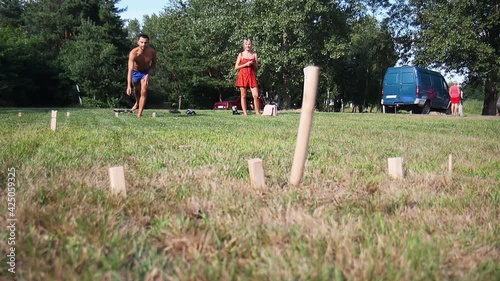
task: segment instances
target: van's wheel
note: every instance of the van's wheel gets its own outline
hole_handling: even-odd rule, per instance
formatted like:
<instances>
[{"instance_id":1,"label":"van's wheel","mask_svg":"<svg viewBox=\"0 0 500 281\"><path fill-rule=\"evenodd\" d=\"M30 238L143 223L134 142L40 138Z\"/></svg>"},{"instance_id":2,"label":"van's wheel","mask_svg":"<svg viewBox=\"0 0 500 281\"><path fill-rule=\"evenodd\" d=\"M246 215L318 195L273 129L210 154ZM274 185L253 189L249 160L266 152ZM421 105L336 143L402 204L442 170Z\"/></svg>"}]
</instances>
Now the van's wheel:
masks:
<instances>
[{"instance_id":1,"label":"van's wheel","mask_svg":"<svg viewBox=\"0 0 500 281\"><path fill-rule=\"evenodd\" d=\"M422 109L421 114L429 114L430 112L430 101L426 101Z\"/></svg>"}]
</instances>

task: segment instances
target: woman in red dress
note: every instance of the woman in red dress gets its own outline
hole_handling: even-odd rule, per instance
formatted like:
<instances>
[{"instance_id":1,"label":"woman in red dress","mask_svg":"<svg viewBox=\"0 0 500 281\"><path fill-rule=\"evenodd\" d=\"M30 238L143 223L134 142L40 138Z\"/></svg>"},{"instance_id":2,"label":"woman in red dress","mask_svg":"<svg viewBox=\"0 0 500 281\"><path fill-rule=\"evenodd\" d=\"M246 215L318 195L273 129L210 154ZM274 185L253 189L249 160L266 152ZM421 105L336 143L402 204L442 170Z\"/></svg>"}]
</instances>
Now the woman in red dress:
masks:
<instances>
[{"instance_id":1,"label":"woman in red dress","mask_svg":"<svg viewBox=\"0 0 500 281\"><path fill-rule=\"evenodd\" d=\"M239 71L236 81L235 85L240 88L241 98L241 104L244 115L247 115L247 106L246 102L247 88L250 88L254 101L254 109L257 115L260 115L260 106L258 96L258 87L256 77L256 73L258 66L258 59L257 54L253 52L252 43L251 39L245 39L243 43L244 51L238 54L235 65L235 70Z\"/></svg>"},{"instance_id":2,"label":"woman in red dress","mask_svg":"<svg viewBox=\"0 0 500 281\"><path fill-rule=\"evenodd\" d=\"M452 115L454 115L458 116L459 114L459 106L461 98L461 90L459 86L457 81L454 81L453 84L454 85L449 88L449 93L451 101L451 107Z\"/></svg>"}]
</instances>

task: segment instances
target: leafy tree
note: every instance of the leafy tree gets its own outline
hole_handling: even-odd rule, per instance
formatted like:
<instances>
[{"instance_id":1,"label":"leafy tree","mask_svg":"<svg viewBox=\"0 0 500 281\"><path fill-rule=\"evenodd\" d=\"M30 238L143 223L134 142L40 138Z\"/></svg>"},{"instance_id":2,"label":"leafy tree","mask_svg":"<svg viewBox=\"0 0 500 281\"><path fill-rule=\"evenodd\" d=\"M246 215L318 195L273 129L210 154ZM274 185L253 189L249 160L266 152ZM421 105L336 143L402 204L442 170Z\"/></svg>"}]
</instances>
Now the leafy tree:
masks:
<instances>
[{"instance_id":1,"label":"leafy tree","mask_svg":"<svg viewBox=\"0 0 500 281\"><path fill-rule=\"evenodd\" d=\"M329 14L324 1L310 1L288 0L275 1L265 0L255 0L253 4L253 14L248 17L255 19L253 23L240 26L240 33L251 32L260 50L261 60L261 82L263 90L269 89L273 94L278 93L283 97L283 107L299 106L301 99L301 82L303 78L303 68L308 65L313 64L320 66L322 62L318 55L326 38L320 32L332 33L320 29L318 23L322 14ZM322 19L327 20L324 15Z\"/></svg>"},{"instance_id":2,"label":"leafy tree","mask_svg":"<svg viewBox=\"0 0 500 281\"><path fill-rule=\"evenodd\" d=\"M116 72L122 72L125 78L126 57L129 47L126 37L127 33L118 14L122 11L115 7L118 0L88 0L84 1L76 0L39 0L26 3L26 8L23 17L25 24L23 28L27 33L29 37L37 41L40 55L48 66L45 70L49 73L57 73L57 81L53 84L60 88L50 93L67 96L76 83L81 83L82 89L87 90L88 97L94 100L106 103L110 100L109 93L118 93L118 84L107 80L108 78L120 81ZM93 76L87 73L95 67L96 72L102 71L104 67L109 72L102 72L102 76ZM121 69L115 69L118 64L122 64ZM100 49L103 53L97 54ZM83 67L88 67L84 72ZM110 64L103 67L102 64Z\"/></svg>"},{"instance_id":3,"label":"leafy tree","mask_svg":"<svg viewBox=\"0 0 500 281\"><path fill-rule=\"evenodd\" d=\"M128 47L135 47L136 45L137 40L138 36L141 32L142 28L141 24L138 19L133 19L127 22L126 29L128 34L127 37L130 42L130 46Z\"/></svg>"},{"instance_id":4,"label":"leafy tree","mask_svg":"<svg viewBox=\"0 0 500 281\"><path fill-rule=\"evenodd\" d=\"M151 40L151 46L157 50L158 61L158 65L151 83L150 88L152 92L162 92L167 101L177 101L179 96L184 96L188 101L193 99L193 95L191 79L193 75L193 68L197 66L194 60L196 56L190 34L189 25L189 21L186 8L182 3L177 3L166 10L164 14L159 16L146 17L144 20L143 32L149 35Z\"/></svg>"},{"instance_id":5,"label":"leafy tree","mask_svg":"<svg viewBox=\"0 0 500 281\"><path fill-rule=\"evenodd\" d=\"M91 21L85 19L80 26L75 30L78 34L73 39L66 42L59 58L62 65L64 65L67 75L71 80L78 84L87 97L95 101L101 101L100 105L105 106L114 106L120 97L118 89L126 87L120 82L124 80L123 67L118 64L117 55L118 51L115 45L100 39L106 37L106 29L96 25Z\"/></svg>"},{"instance_id":6,"label":"leafy tree","mask_svg":"<svg viewBox=\"0 0 500 281\"><path fill-rule=\"evenodd\" d=\"M5 0L0 2L0 101L0 105L9 106L46 105L54 101L61 103L66 102L66 95L60 91L61 84L58 80L58 76L59 70L54 68L41 50L43 50L41 42L35 37L30 36L25 32L23 16L26 9L24 1Z\"/></svg>"},{"instance_id":7,"label":"leafy tree","mask_svg":"<svg viewBox=\"0 0 500 281\"><path fill-rule=\"evenodd\" d=\"M263 49L262 67L261 76L264 83L264 88L269 87L291 97L291 104L300 105L302 95L301 86L303 74L301 69L311 63L321 67L321 76L317 100L331 98L335 95L347 99L374 104L379 97L381 76L387 67L395 63L392 38L385 27L380 25L368 12L369 8L382 4L386 1L298 1L290 0L274 1L258 0L253 2L256 25L260 28L255 28L256 35ZM333 95L329 95L330 89L334 90ZM252 30L251 26L244 28Z\"/></svg>"},{"instance_id":8,"label":"leafy tree","mask_svg":"<svg viewBox=\"0 0 500 281\"><path fill-rule=\"evenodd\" d=\"M138 20L128 22L126 30L118 15L120 11L115 5L118 0L40 0L26 2L9 0L11 14L15 14L22 2L19 30L22 34L17 42L2 43L8 51L0 50L0 62L9 60L10 67L20 67L24 62L39 63L44 72L41 76L26 68L22 70L32 81L34 88L43 89L42 93L51 88L49 95L60 100L64 98L75 83L79 84L87 97L98 103L112 105L122 90L126 71L126 56L131 47L135 46L137 33L142 32L150 35L152 46L158 50L159 65L151 84L150 97L160 96L171 101L176 101L179 96L183 96L183 105L207 107L211 106L215 100L239 93L234 86L236 72L233 68L235 59L241 47L243 37L251 37L260 56L259 82L262 93L280 94L285 100L285 107L293 105L300 106L302 95L303 68L313 63L321 68L319 100L331 89L346 97L365 100L371 104L377 95L377 78L391 57L391 41L384 27L378 24L370 13L375 13L376 8L388 1L348 0L340 1L318 0L305 1L293 0L214 1L202 0L172 0L159 15L145 16L142 27ZM10 78L0 82L2 89L13 89L13 85L31 85ZM13 45L23 43L28 50L21 48L14 50ZM0 13L7 15L6 5L0 5ZM12 35L15 30L12 26L9 32L3 31L6 36Z\"/></svg>"},{"instance_id":9,"label":"leafy tree","mask_svg":"<svg viewBox=\"0 0 500 281\"><path fill-rule=\"evenodd\" d=\"M484 96L483 115L495 115L495 104L500 86L500 7L495 0L474 1L464 0L447 1L433 0L408 0L396 2L391 19L391 24L400 45L403 58L415 57L415 64L424 66L439 67L466 75L471 82L483 81L485 91Z\"/></svg>"},{"instance_id":10,"label":"leafy tree","mask_svg":"<svg viewBox=\"0 0 500 281\"><path fill-rule=\"evenodd\" d=\"M324 0L305 1L293 0L215 1L201 0L171 1L163 13L144 18L143 30L152 37L152 41L159 54L159 67L151 88L155 91L163 91L169 100L175 101L180 94L189 103L206 106L211 105L215 99L239 93L234 86L235 73L233 67L237 54L241 50L243 38L253 38L255 49L260 55L260 67L258 73L261 93L270 92L272 96L278 93L284 100L286 108L292 105L300 106L302 95L303 68L313 63L321 68L320 99L323 98L329 88L342 90L343 94L352 93L351 82L345 77L346 69L354 66L361 67L348 58L354 56L354 49L359 56L365 52L369 52L370 56L364 56L364 65L369 65L370 77L366 77L366 68L357 76L364 82L359 84L359 92L365 95L370 92L370 98L381 90L371 90L379 86L373 76L380 76L381 69L385 69L388 59L393 58L392 43L386 31L374 20L365 20L367 7L386 1L345 1L339 2ZM362 45L363 37L356 41L351 36L355 25L365 27L372 43Z\"/></svg>"},{"instance_id":11,"label":"leafy tree","mask_svg":"<svg viewBox=\"0 0 500 281\"><path fill-rule=\"evenodd\" d=\"M352 28L349 52L345 59L345 64L346 68L343 75L348 83L342 85L348 87L344 89L346 94L344 99L352 101L356 104L366 106L370 105L373 106L380 104L382 79L387 68L394 65L397 58L394 49L394 45L387 27L379 25L377 21L372 17L368 16L362 18L356 22Z\"/></svg>"},{"instance_id":12,"label":"leafy tree","mask_svg":"<svg viewBox=\"0 0 500 281\"><path fill-rule=\"evenodd\" d=\"M26 46L31 42L16 29L8 27L0 27L0 83L0 105L5 106L10 106L23 105L28 99L26 93L34 90L35 86L33 80L26 76L27 66L34 57L34 53L30 52L30 48Z\"/></svg>"},{"instance_id":13,"label":"leafy tree","mask_svg":"<svg viewBox=\"0 0 500 281\"><path fill-rule=\"evenodd\" d=\"M152 46L158 50L159 66L151 87L153 91L162 91L168 100L176 102L179 96L183 96L183 104L206 107L211 106L215 100L223 96L235 94L232 78L228 78L233 67L236 53L231 38L234 33L234 26L238 21L234 20L233 15L237 15L243 4L238 2L196 0L194 1L171 1L165 11L158 16L145 17L143 31L151 37Z\"/></svg>"},{"instance_id":14,"label":"leafy tree","mask_svg":"<svg viewBox=\"0 0 500 281\"><path fill-rule=\"evenodd\" d=\"M11 27L15 28L24 25L21 18L24 8L22 1L18 0L0 0L0 27Z\"/></svg>"}]
</instances>

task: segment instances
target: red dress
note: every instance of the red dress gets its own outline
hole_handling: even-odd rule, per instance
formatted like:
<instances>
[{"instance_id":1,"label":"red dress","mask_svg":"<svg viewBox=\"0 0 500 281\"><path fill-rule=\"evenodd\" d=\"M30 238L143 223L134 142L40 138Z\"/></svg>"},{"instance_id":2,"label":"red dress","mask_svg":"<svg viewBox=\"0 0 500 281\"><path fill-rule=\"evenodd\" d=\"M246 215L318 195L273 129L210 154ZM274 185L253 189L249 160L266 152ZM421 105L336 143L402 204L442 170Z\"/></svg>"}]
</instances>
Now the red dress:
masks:
<instances>
[{"instance_id":1,"label":"red dress","mask_svg":"<svg viewBox=\"0 0 500 281\"><path fill-rule=\"evenodd\" d=\"M256 72L253 66L254 65L246 67L240 69L235 83L236 87L253 88L257 88ZM244 64L250 61L254 61L255 64L255 60L253 57L252 59L242 58L240 62L240 64Z\"/></svg>"},{"instance_id":2,"label":"red dress","mask_svg":"<svg viewBox=\"0 0 500 281\"><path fill-rule=\"evenodd\" d=\"M458 86L454 85L450 87L451 97L451 103L454 104L459 104L460 102L460 88Z\"/></svg>"}]
</instances>

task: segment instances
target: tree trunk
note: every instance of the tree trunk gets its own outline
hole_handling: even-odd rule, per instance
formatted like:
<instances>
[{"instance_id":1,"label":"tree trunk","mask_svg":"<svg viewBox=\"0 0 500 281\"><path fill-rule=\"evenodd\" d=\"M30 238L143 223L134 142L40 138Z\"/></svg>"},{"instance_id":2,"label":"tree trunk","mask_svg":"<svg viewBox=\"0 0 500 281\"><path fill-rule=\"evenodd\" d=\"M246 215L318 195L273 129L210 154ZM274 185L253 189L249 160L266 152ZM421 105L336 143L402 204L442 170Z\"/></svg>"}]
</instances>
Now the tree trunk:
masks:
<instances>
[{"instance_id":1,"label":"tree trunk","mask_svg":"<svg viewBox=\"0 0 500 281\"><path fill-rule=\"evenodd\" d=\"M291 107L291 100L289 88L288 73L285 66L283 66L282 74L284 93L285 91L285 96L283 102L283 109L285 109L289 110Z\"/></svg>"},{"instance_id":2,"label":"tree trunk","mask_svg":"<svg viewBox=\"0 0 500 281\"><path fill-rule=\"evenodd\" d=\"M219 94L219 101L222 102L222 92L220 88L220 87L217 86L216 88Z\"/></svg>"},{"instance_id":3,"label":"tree trunk","mask_svg":"<svg viewBox=\"0 0 500 281\"><path fill-rule=\"evenodd\" d=\"M483 105L482 115L496 115L497 110L496 107L496 103L498 96L498 83L496 77L495 78L496 74L494 71L491 71L486 79L485 84L485 97Z\"/></svg>"}]
</instances>

